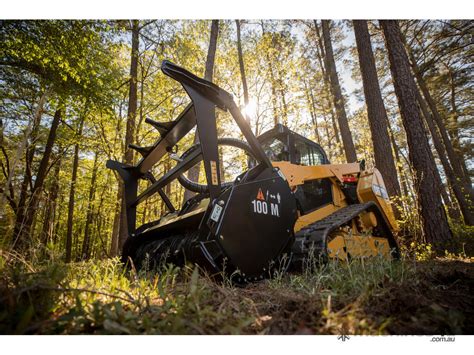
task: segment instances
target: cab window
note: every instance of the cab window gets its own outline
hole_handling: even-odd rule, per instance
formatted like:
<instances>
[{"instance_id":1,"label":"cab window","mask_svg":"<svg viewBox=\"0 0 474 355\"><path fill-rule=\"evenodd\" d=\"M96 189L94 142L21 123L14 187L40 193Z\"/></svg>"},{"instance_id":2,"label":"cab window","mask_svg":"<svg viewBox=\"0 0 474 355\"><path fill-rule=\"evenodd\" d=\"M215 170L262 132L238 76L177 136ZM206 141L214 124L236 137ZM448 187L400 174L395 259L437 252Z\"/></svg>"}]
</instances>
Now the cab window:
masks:
<instances>
[{"instance_id":1,"label":"cab window","mask_svg":"<svg viewBox=\"0 0 474 355\"><path fill-rule=\"evenodd\" d=\"M321 151L319 151L316 147L312 146L301 140L297 139L295 142L295 163L300 165L309 166L320 165L324 164L324 157Z\"/></svg>"},{"instance_id":2,"label":"cab window","mask_svg":"<svg viewBox=\"0 0 474 355\"><path fill-rule=\"evenodd\" d=\"M281 140L277 138L274 138L261 144L265 153L271 161L289 161L289 150L287 145Z\"/></svg>"}]
</instances>

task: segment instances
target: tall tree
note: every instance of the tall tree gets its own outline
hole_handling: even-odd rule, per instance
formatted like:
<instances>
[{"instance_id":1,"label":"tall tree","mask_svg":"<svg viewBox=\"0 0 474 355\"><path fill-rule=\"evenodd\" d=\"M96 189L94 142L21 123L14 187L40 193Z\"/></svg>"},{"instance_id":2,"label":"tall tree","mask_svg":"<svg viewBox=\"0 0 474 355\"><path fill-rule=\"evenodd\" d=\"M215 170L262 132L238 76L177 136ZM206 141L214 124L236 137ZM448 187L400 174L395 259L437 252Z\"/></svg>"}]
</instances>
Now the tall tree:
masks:
<instances>
[{"instance_id":1,"label":"tall tree","mask_svg":"<svg viewBox=\"0 0 474 355\"><path fill-rule=\"evenodd\" d=\"M336 67L330 33L330 20L323 20L322 25L323 39L325 51L325 57L326 69L328 69L331 86L331 91L334 98L334 102L338 121L347 162L353 162L357 161L357 157L349 126L345 108L345 104L337 72Z\"/></svg>"},{"instance_id":2,"label":"tall tree","mask_svg":"<svg viewBox=\"0 0 474 355\"><path fill-rule=\"evenodd\" d=\"M445 173L447 181L453 192L459 204L460 209L466 224L472 223L473 219L472 211L469 208L468 202L463 193L462 188L458 182L451 166L448 160L448 156L440 134L438 129L435 125L432 116L429 111L426 103L421 94L422 93L417 92L417 99L422 113L431 135L433 142L433 144L437 152ZM459 219L459 213L457 213L455 208L447 197L447 193L443 192L443 199L449 207L448 212L451 218L455 219Z\"/></svg>"},{"instance_id":3,"label":"tall tree","mask_svg":"<svg viewBox=\"0 0 474 355\"><path fill-rule=\"evenodd\" d=\"M86 222L84 232L84 236L81 255L81 259L87 260L90 256L91 248L91 232L90 228L92 223L93 213L93 201L95 196L98 165L98 153L95 153L94 161L92 169L91 182L90 181L89 194L87 203Z\"/></svg>"},{"instance_id":4,"label":"tall tree","mask_svg":"<svg viewBox=\"0 0 474 355\"><path fill-rule=\"evenodd\" d=\"M274 70L274 67L268 50L266 50L265 55L266 63L270 77L271 95L273 117L274 125L281 123L281 118L278 112L277 93L277 87ZM260 22L262 33L262 37L264 40L267 35L264 22L262 19Z\"/></svg>"},{"instance_id":5,"label":"tall tree","mask_svg":"<svg viewBox=\"0 0 474 355\"><path fill-rule=\"evenodd\" d=\"M459 156L455 151L452 143L435 102L431 95L431 94L410 48L408 46L408 53L411 65L421 91L426 102L431 111L431 115L427 115L426 120L434 120L443 142L447 156L457 181L452 184L457 185L454 191L462 212L465 223L469 225L474 225L474 192L470 178L466 173L466 169L463 167L463 163Z\"/></svg>"},{"instance_id":6,"label":"tall tree","mask_svg":"<svg viewBox=\"0 0 474 355\"><path fill-rule=\"evenodd\" d=\"M371 44L367 21L363 20L355 20L353 23L359 59L359 63L361 71L365 98L374 151L375 163L378 168L383 174L388 193L392 197L396 197L400 195L400 186L398 181L396 168L393 157L388 130L389 123L380 88L378 76Z\"/></svg>"},{"instance_id":7,"label":"tall tree","mask_svg":"<svg viewBox=\"0 0 474 355\"><path fill-rule=\"evenodd\" d=\"M241 20L236 20L237 40L237 48L239 63L240 72L242 83L244 99L244 103L246 107L247 106L249 102L249 98L247 82L245 71L244 59L243 58L241 39ZM246 118L249 124L250 124L250 118L246 113Z\"/></svg>"},{"instance_id":8,"label":"tall tree","mask_svg":"<svg viewBox=\"0 0 474 355\"><path fill-rule=\"evenodd\" d=\"M66 243L66 247L65 262L67 263L71 262L72 258L72 245L74 222L73 224L74 215L75 199L75 195L77 183L77 175L79 164L79 150L80 148L79 141L81 138L83 130L85 118L85 111L80 119L78 128L76 136L77 141L74 147L73 161L71 178L70 185L68 208L67 222Z\"/></svg>"},{"instance_id":9,"label":"tall tree","mask_svg":"<svg viewBox=\"0 0 474 355\"><path fill-rule=\"evenodd\" d=\"M401 191L404 196L406 196L409 194L409 190L407 184L406 173L407 172L403 171L402 165L402 161L400 151L400 149L395 139L393 130L390 124L388 126L390 140L392 148L394 152L396 165L401 184Z\"/></svg>"},{"instance_id":10,"label":"tall tree","mask_svg":"<svg viewBox=\"0 0 474 355\"><path fill-rule=\"evenodd\" d=\"M139 20L131 20L131 32L132 38L130 70L129 85L128 108L124 152L123 162L129 165L133 165L133 151L128 145L133 143L133 141L135 130L137 107L137 94L138 72L138 63L139 49L140 31ZM121 250L128 236L128 228L126 214L126 204L122 188L120 228L119 232L118 249Z\"/></svg>"},{"instance_id":11,"label":"tall tree","mask_svg":"<svg viewBox=\"0 0 474 355\"><path fill-rule=\"evenodd\" d=\"M216 53L218 36L219 30L219 20L212 20L211 24L210 37L205 69L204 79L212 81L213 77L214 66ZM198 181L200 172L200 165L196 165L188 170L188 178L192 181ZM183 203L185 202L195 194L189 190L185 190L183 199ZM196 132L194 138L194 144L199 142L198 132L196 127Z\"/></svg>"},{"instance_id":12,"label":"tall tree","mask_svg":"<svg viewBox=\"0 0 474 355\"><path fill-rule=\"evenodd\" d=\"M304 79L303 80L304 88L307 104L309 108L310 114L314 128L316 140L318 144L321 144L321 139L320 137L318 123L315 111L316 111L315 104L314 93L313 95L312 89Z\"/></svg>"},{"instance_id":13,"label":"tall tree","mask_svg":"<svg viewBox=\"0 0 474 355\"><path fill-rule=\"evenodd\" d=\"M415 173L414 181L423 225L424 236L427 242L432 243L437 250L442 250L443 245L452 238L446 215L440 196L441 183L425 131L416 98L417 87L411 72L408 57L403 44L401 31L396 20L381 20L380 23L382 27L389 56L390 65L395 91L398 101L403 124L405 129L409 148L409 158Z\"/></svg>"},{"instance_id":14,"label":"tall tree","mask_svg":"<svg viewBox=\"0 0 474 355\"><path fill-rule=\"evenodd\" d=\"M216 54L218 36L219 32L219 20L212 20L211 25L210 37L209 44L205 67L204 79L211 81L213 80L214 66Z\"/></svg>"},{"instance_id":15,"label":"tall tree","mask_svg":"<svg viewBox=\"0 0 474 355\"><path fill-rule=\"evenodd\" d=\"M334 137L341 156L345 155L344 154L338 127L337 126L334 109L334 102L331 97L331 86L328 71L325 66L325 58L326 56L323 43L321 32L318 24L316 20L313 20L317 39L316 54L323 76L323 84L324 90L323 101L325 104L326 108L329 112L330 117L334 133ZM326 123L326 129L328 140L329 146L332 146L331 141L329 134L329 129ZM324 119L326 120L326 116Z\"/></svg>"},{"instance_id":16,"label":"tall tree","mask_svg":"<svg viewBox=\"0 0 474 355\"><path fill-rule=\"evenodd\" d=\"M56 214L57 199L59 194L59 176L61 168L61 157L59 157L55 164L54 174L51 180L51 184L45 213L41 235L41 242L45 245L50 241L52 236L54 232L54 218Z\"/></svg>"},{"instance_id":17,"label":"tall tree","mask_svg":"<svg viewBox=\"0 0 474 355\"><path fill-rule=\"evenodd\" d=\"M57 129L59 125L61 117L61 108L58 108L53 117L46 144L44 153L37 171L35 182L31 190L31 195L27 203L27 207L25 211L24 219L19 221L18 233L15 236L14 246L19 249L26 246L33 222L36 211L38 207L40 197L48 169L50 158L56 138Z\"/></svg>"},{"instance_id":18,"label":"tall tree","mask_svg":"<svg viewBox=\"0 0 474 355\"><path fill-rule=\"evenodd\" d=\"M17 154L21 152L26 146L26 153L25 170L21 186L19 199L15 209L16 219L13 235L18 236L24 225L27 207L28 192L28 188L31 184L31 168L33 161L35 150L35 146L46 99L46 93L43 93L40 98L32 121L25 130L25 135L21 145L18 147ZM13 174L9 174L7 184L7 186L10 186L11 180L13 178ZM11 169L12 170L16 169L14 165ZM12 164L16 165L16 161Z\"/></svg>"},{"instance_id":19,"label":"tall tree","mask_svg":"<svg viewBox=\"0 0 474 355\"><path fill-rule=\"evenodd\" d=\"M112 229L111 243L110 244L109 255L113 257L119 254L118 246L119 236L120 230L121 210L123 191L123 187L121 182L119 180L119 184L117 192L115 206L115 210Z\"/></svg>"}]
</instances>

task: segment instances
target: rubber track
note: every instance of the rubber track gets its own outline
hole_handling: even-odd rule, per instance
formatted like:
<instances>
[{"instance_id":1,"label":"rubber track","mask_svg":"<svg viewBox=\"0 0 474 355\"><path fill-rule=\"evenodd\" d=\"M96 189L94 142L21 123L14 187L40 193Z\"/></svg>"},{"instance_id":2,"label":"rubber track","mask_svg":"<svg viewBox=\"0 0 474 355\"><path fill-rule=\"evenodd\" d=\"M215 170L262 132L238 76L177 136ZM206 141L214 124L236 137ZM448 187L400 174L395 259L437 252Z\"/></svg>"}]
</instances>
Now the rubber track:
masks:
<instances>
[{"instance_id":1,"label":"rubber track","mask_svg":"<svg viewBox=\"0 0 474 355\"><path fill-rule=\"evenodd\" d=\"M295 241L292 247L292 262L297 267L301 267L305 260L311 254L325 262L328 258L326 237L333 231L350 221L364 211L371 209L378 214L378 221L385 222L375 202L371 201L366 203L350 205L339 210L323 219L309 225L298 231L295 235ZM390 241L390 239L394 240L391 231L389 236L384 236ZM388 227L384 230L390 231Z\"/></svg>"}]
</instances>

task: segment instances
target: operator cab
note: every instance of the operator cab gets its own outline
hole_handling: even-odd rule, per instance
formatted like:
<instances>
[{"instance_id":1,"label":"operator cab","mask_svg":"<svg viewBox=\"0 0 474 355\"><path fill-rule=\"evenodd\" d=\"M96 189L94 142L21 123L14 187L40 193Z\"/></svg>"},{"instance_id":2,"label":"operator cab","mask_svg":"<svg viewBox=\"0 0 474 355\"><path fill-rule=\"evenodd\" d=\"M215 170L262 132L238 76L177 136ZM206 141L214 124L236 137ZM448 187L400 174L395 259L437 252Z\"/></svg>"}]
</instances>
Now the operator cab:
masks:
<instances>
[{"instance_id":1,"label":"operator cab","mask_svg":"<svg viewBox=\"0 0 474 355\"><path fill-rule=\"evenodd\" d=\"M257 138L261 144L265 153L271 161L288 161L293 164L308 166L314 166L326 164L330 164L326 154L320 145L292 131L283 125L277 124L274 128L264 133ZM332 187L330 179L316 179L314 180L306 181L294 191L294 195L297 201L297 207L300 214L305 215L333 202Z\"/></svg>"},{"instance_id":2,"label":"operator cab","mask_svg":"<svg viewBox=\"0 0 474 355\"><path fill-rule=\"evenodd\" d=\"M329 164L329 161L324 151L320 145L292 131L285 126L278 123L274 128L257 137L262 146L264 151L271 161L288 161L294 164L309 166L313 166L325 164Z\"/></svg>"}]
</instances>

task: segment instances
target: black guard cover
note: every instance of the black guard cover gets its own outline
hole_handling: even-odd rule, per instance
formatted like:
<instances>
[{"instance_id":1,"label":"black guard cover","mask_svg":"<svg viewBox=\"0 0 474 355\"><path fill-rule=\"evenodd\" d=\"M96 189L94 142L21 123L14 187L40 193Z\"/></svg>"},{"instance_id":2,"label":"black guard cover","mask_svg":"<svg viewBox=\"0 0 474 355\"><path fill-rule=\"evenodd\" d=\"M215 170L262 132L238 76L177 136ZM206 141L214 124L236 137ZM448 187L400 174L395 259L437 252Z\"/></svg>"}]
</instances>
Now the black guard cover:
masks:
<instances>
[{"instance_id":1,"label":"black guard cover","mask_svg":"<svg viewBox=\"0 0 474 355\"><path fill-rule=\"evenodd\" d=\"M267 169L253 181L238 183L221 195L219 207L214 206L210 213L208 223L211 230L215 235L215 239L227 257L230 265L239 270L243 278L249 281L266 273L271 263L276 261L292 243L294 239L293 229L297 218L295 199L286 180L275 169Z\"/></svg>"}]
</instances>

